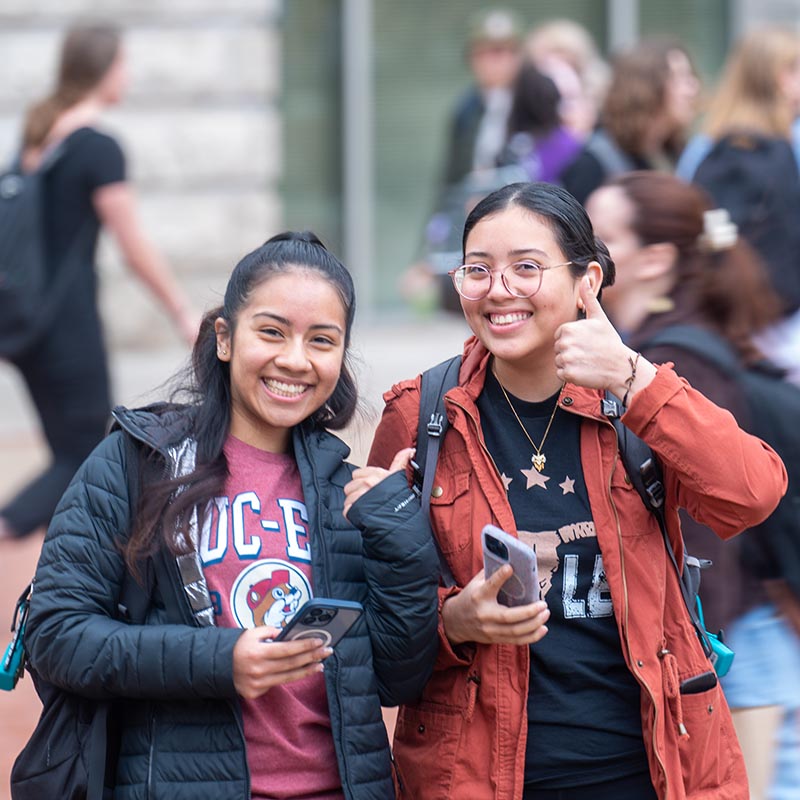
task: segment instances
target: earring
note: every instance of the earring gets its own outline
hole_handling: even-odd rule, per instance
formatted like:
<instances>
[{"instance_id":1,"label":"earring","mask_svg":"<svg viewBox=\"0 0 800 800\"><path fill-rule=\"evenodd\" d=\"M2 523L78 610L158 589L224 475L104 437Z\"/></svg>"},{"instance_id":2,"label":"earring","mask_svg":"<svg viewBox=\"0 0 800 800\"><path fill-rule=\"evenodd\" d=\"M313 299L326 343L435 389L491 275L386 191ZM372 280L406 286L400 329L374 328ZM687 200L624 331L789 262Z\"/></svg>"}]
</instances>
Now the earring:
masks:
<instances>
[{"instance_id":1,"label":"earring","mask_svg":"<svg viewBox=\"0 0 800 800\"><path fill-rule=\"evenodd\" d=\"M225 349L220 348L219 350L218 348L218 356L226 356L227 354L227 350Z\"/></svg>"}]
</instances>

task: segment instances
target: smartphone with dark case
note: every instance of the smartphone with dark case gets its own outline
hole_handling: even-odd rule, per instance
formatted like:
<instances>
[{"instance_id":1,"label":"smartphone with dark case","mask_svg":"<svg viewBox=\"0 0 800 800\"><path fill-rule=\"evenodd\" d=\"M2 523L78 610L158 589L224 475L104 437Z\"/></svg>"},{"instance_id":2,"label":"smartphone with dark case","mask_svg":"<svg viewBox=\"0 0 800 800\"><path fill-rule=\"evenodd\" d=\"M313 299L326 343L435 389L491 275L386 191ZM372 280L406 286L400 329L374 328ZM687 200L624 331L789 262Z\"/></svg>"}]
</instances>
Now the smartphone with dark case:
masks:
<instances>
[{"instance_id":1,"label":"smartphone with dark case","mask_svg":"<svg viewBox=\"0 0 800 800\"><path fill-rule=\"evenodd\" d=\"M321 640L325 646L334 647L342 639L364 612L363 606L357 602L317 597L310 600L300 607L288 624L273 641L283 641L299 639L316 638Z\"/></svg>"},{"instance_id":2,"label":"smartphone with dark case","mask_svg":"<svg viewBox=\"0 0 800 800\"><path fill-rule=\"evenodd\" d=\"M503 585L498 593L498 602L509 607L530 604L540 599L540 591L536 555L532 548L494 525L486 525L482 531L482 544L485 574L487 579L505 564L511 564L514 573Z\"/></svg>"}]
</instances>

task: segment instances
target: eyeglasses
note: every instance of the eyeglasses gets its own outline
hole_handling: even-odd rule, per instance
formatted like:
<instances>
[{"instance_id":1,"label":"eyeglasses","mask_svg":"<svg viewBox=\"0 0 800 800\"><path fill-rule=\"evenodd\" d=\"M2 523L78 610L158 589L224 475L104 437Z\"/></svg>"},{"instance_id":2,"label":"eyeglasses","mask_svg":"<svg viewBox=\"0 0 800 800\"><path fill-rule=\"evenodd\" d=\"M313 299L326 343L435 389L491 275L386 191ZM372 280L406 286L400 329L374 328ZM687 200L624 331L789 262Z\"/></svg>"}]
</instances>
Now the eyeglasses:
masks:
<instances>
[{"instance_id":1,"label":"eyeglasses","mask_svg":"<svg viewBox=\"0 0 800 800\"><path fill-rule=\"evenodd\" d=\"M572 264L574 262L565 262L560 264L545 266L529 260L523 260L508 265L499 271L503 286L511 295L521 298L528 298L536 294L540 289L544 271ZM470 300L478 300L484 298L491 290L496 270L490 270L487 266L480 264L466 264L448 272L458 293L464 298Z\"/></svg>"}]
</instances>

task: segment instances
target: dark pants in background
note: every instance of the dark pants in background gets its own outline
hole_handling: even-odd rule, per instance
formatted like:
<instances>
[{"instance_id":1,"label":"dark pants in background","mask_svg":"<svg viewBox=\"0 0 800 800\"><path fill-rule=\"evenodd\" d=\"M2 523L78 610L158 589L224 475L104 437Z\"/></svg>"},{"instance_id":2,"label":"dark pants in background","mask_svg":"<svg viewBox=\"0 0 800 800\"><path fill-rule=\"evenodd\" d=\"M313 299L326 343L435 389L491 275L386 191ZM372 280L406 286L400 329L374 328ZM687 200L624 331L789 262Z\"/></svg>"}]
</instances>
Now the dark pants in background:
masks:
<instances>
[{"instance_id":1,"label":"dark pants in background","mask_svg":"<svg viewBox=\"0 0 800 800\"><path fill-rule=\"evenodd\" d=\"M96 307L85 302L67 303L52 326L40 340L14 362L26 383L32 401L38 413L44 434L52 454L52 461L47 469L19 492L0 512L18 535L23 536L48 523L58 502L78 467L103 437L108 423L111 404L107 359Z\"/></svg>"}]
</instances>

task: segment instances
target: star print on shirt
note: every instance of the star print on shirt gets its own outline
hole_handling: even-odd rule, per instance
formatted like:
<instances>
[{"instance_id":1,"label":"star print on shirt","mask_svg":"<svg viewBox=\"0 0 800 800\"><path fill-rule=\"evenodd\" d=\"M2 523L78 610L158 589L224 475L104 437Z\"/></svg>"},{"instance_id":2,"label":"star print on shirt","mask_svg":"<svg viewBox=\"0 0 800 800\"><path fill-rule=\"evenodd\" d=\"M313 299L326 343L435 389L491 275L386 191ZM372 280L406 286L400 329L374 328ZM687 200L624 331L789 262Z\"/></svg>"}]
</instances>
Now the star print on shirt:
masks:
<instances>
[{"instance_id":1,"label":"star print on shirt","mask_svg":"<svg viewBox=\"0 0 800 800\"><path fill-rule=\"evenodd\" d=\"M575 493L574 486L575 481L566 476L565 480L559 484L559 487L562 488L562 494L565 495L569 493Z\"/></svg>"},{"instance_id":2,"label":"star print on shirt","mask_svg":"<svg viewBox=\"0 0 800 800\"><path fill-rule=\"evenodd\" d=\"M529 469L524 469L520 470L527 479L526 489L531 489L532 487L539 486L546 490L547 488L545 484L550 479L549 476L544 475L536 470L533 466Z\"/></svg>"},{"instance_id":3,"label":"star print on shirt","mask_svg":"<svg viewBox=\"0 0 800 800\"><path fill-rule=\"evenodd\" d=\"M507 477L504 472L501 475L501 480L503 484L506 491L507 493L510 485L510 484L513 480L513 478Z\"/></svg>"}]
</instances>

